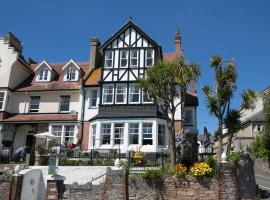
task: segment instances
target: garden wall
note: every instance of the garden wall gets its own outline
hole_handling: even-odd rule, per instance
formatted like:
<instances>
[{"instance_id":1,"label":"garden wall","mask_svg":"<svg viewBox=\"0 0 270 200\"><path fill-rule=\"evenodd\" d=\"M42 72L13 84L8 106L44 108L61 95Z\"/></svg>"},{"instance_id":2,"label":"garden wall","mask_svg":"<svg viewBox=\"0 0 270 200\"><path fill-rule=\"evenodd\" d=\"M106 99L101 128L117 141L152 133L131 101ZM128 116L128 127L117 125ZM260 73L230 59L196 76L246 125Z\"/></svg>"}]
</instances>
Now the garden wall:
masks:
<instances>
[{"instance_id":1,"label":"garden wall","mask_svg":"<svg viewBox=\"0 0 270 200\"><path fill-rule=\"evenodd\" d=\"M193 177L189 176L182 178L176 179L171 176L167 176L159 179L151 179L145 178L139 175L133 175L129 177L129 182L128 186L129 192L129 199L132 200L138 199L143 200L188 200L199 199L218 200L218 189L219 185L217 179L207 178L197 179Z\"/></svg>"}]
</instances>

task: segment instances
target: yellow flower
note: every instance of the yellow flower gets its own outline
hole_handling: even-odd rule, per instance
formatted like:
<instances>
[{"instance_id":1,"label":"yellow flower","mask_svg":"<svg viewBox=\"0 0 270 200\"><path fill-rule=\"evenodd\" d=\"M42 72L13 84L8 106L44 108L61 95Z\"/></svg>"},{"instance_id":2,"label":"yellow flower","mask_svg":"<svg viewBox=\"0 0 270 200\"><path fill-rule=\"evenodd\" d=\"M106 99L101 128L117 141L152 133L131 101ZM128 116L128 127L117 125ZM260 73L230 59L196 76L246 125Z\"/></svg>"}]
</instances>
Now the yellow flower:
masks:
<instances>
[{"instance_id":1,"label":"yellow flower","mask_svg":"<svg viewBox=\"0 0 270 200\"><path fill-rule=\"evenodd\" d=\"M192 175L196 177L200 177L210 175L212 174L214 170L206 163L204 162L198 162L200 163L195 163L192 167L190 171Z\"/></svg>"},{"instance_id":2,"label":"yellow flower","mask_svg":"<svg viewBox=\"0 0 270 200\"><path fill-rule=\"evenodd\" d=\"M176 177L180 177L185 175L187 173L187 169L183 164L177 163L179 164L176 164L174 168L172 170L172 174L176 176Z\"/></svg>"}]
</instances>

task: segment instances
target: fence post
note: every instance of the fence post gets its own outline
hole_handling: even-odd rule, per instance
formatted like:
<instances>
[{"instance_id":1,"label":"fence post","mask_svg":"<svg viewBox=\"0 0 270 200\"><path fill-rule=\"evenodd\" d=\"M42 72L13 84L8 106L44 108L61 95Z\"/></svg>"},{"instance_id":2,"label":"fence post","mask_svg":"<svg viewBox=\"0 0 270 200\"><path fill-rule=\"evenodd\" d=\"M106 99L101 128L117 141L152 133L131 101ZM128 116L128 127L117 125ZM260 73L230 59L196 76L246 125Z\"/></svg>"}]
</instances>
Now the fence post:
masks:
<instances>
[{"instance_id":1,"label":"fence post","mask_svg":"<svg viewBox=\"0 0 270 200\"><path fill-rule=\"evenodd\" d=\"M162 172L164 172L164 160L163 147L161 150L161 162L162 168Z\"/></svg>"},{"instance_id":2,"label":"fence post","mask_svg":"<svg viewBox=\"0 0 270 200\"><path fill-rule=\"evenodd\" d=\"M90 153L90 162L92 166L93 164L93 150L91 148Z\"/></svg>"}]
</instances>

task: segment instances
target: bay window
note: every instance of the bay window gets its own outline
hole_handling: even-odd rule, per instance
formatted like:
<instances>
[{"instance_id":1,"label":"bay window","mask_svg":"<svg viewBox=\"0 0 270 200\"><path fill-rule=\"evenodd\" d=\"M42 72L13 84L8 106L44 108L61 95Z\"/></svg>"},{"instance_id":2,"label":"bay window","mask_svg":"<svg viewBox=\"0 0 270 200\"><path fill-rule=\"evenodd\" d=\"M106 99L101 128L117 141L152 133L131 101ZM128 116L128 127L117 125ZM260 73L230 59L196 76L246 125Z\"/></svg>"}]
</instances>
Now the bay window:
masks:
<instances>
[{"instance_id":1,"label":"bay window","mask_svg":"<svg viewBox=\"0 0 270 200\"><path fill-rule=\"evenodd\" d=\"M111 134L111 124L102 124L101 127L101 134L102 144L110 144Z\"/></svg>"},{"instance_id":2,"label":"bay window","mask_svg":"<svg viewBox=\"0 0 270 200\"><path fill-rule=\"evenodd\" d=\"M142 144L145 145L152 145L153 143L152 132L152 128L153 124L151 123L143 123L143 131L142 129L143 139Z\"/></svg>"},{"instance_id":3,"label":"bay window","mask_svg":"<svg viewBox=\"0 0 270 200\"><path fill-rule=\"evenodd\" d=\"M139 144L139 123L130 123L129 126L129 144L135 145Z\"/></svg>"},{"instance_id":4,"label":"bay window","mask_svg":"<svg viewBox=\"0 0 270 200\"><path fill-rule=\"evenodd\" d=\"M104 85L103 88L103 103L106 104L112 104L113 102L113 92L114 90L113 85Z\"/></svg>"},{"instance_id":5,"label":"bay window","mask_svg":"<svg viewBox=\"0 0 270 200\"><path fill-rule=\"evenodd\" d=\"M130 85L129 88L129 103L140 103L140 89L138 85L136 84L132 84L134 85Z\"/></svg>"},{"instance_id":6,"label":"bay window","mask_svg":"<svg viewBox=\"0 0 270 200\"><path fill-rule=\"evenodd\" d=\"M185 114L184 123L186 125L192 125L193 124L192 121L193 120L192 117L192 110L185 110Z\"/></svg>"},{"instance_id":7,"label":"bay window","mask_svg":"<svg viewBox=\"0 0 270 200\"><path fill-rule=\"evenodd\" d=\"M116 103L120 104L122 103L126 103L126 99L127 87L125 84L118 84L120 85L116 85L116 100L115 98Z\"/></svg>"}]
</instances>

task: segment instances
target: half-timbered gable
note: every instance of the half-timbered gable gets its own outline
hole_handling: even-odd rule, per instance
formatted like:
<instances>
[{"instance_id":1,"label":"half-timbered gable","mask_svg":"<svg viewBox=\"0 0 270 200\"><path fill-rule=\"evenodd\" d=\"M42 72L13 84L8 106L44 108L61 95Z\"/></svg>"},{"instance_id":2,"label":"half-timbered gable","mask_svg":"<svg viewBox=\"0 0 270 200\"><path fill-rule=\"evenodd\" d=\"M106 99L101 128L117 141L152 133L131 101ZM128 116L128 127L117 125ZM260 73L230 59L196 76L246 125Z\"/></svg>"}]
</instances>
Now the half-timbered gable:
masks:
<instances>
[{"instance_id":1,"label":"half-timbered gable","mask_svg":"<svg viewBox=\"0 0 270 200\"><path fill-rule=\"evenodd\" d=\"M147 69L155 63L155 61L162 58L161 47L135 24L131 21L129 21L117 32L103 44L100 48L103 55L103 62L101 82L102 90L101 104L135 104L150 103L151 101L147 98L136 84L139 78L144 76Z\"/></svg>"}]
</instances>

